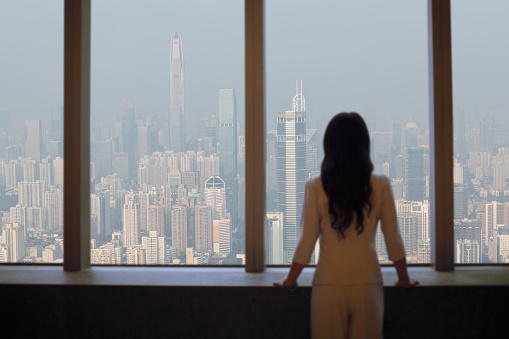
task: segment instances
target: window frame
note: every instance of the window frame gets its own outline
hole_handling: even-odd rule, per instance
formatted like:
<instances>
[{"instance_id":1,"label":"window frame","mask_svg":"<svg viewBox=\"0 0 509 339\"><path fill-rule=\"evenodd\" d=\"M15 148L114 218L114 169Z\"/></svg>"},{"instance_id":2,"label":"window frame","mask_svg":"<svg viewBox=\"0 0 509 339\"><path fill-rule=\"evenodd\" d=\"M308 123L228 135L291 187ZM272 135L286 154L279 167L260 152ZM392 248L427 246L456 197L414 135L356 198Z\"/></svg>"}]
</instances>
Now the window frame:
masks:
<instances>
[{"instance_id":1,"label":"window frame","mask_svg":"<svg viewBox=\"0 0 509 339\"><path fill-rule=\"evenodd\" d=\"M90 52L91 0L64 0L64 160L64 262L63 267L65 271L79 271L90 267L90 168ZM430 195L431 265L437 271L454 271L453 242L453 168L452 85L450 0L428 0L428 23L430 126L430 160L431 164ZM265 210L265 173L264 169L265 155L265 67L264 0L245 0L245 82L246 98L245 103L246 139L246 273L256 273L265 271L263 239Z\"/></svg>"}]
</instances>

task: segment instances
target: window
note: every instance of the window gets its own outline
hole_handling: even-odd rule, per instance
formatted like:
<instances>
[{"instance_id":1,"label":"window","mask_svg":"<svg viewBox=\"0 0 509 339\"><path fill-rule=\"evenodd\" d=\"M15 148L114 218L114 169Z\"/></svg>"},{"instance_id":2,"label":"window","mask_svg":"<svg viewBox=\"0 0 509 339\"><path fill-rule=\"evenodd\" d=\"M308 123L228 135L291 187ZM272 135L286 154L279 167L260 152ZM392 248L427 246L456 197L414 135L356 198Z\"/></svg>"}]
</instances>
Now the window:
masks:
<instances>
[{"instance_id":1,"label":"window","mask_svg":"<svg viewBox=\"0 0 509 339\"><path fill-rule=\"evenodd\" d=\"M21 263L61 263L63 256L63 80L63 1L55 1L43 3L39 1L4 1L0 6L0 24L2 52L0 56L0 227L0 262Z\"/></svg>"},{"instance_id":2,"label":"window","mask_svg":"<svg viewBox=\"0 0 509 339\"><path fill-rule=\"evenodd\" d=\"M371 135L371 158L376 172L386 174L392 181L401 230L410 263L430 263L429 208L429 118L426 2L400 1L331 1L321 0L311 6L305 1L285 1L267 2L266 36L267 64L266 156L267 160L265 247L267 264L287 264L291 262L299 234L300 213L304 196L304 183L311 176L319 174L323 154L322 141L325 129L329 121L336 113L356 111L363 115ZM389 263L381 232L377 236L377 252L382 263ZM319 249L317 245L312 264L317 260Z\"/></svg>"},{"instance_id":3,"label":"window","mask_svg":"<svg viewBox=\"0 0 509 339\"><path fill-rule=\"evenodd\" d=\"M64 205L67 210L64 214L65 242L65 256L64 269L69 270L78 270L90 263L90 201L90 194L97 194L95 184L91 192L89 183L91 179L97 180L98 161L90 166L90 151L93 146L90 141L94 142L95 135L94 126L89 130L91 116L108 106L96 101L97 94L94 83L98 81L101 87L101 73L96 73L95 67L101 67L101 50L90 50L89 40L90 20L90 1L84 0L82 2L65 1L64 16L64 70L64 107L65 139L72 142L66 143L65 153L66 163L64 180L66 188L70 193L64 196ZM267 39L264 34L264 2L260 0L245 0L245 77L245 104L236 107L245 107L245 138L239 133L239 149L243 149L245 141L246 163L245 189L246 209L246 241L246 270L250 272L259 272L263 270L264 262L263 224L266 217L264 206L266 186L264 175L265 171L265 159L263 151L266 140L264 122L266 118L269 129L269 120L262 115L266 110L268 114L275 114L279 111L284 113L288 108L290 99L295 95L292 90L287 89L287 82L293 89L293 81L303 79L303 86L297 94L296 107L302 107L306 93L307 83L318 82L308 78L303 74L292 74L287 79L271 80L265 85L264 43L267 42L267 54L270 58L271 23L267 21ZM430 86L431 96L430 115L430 147L430 176L429 185L430 199L431 261L437 263L437 270L452 269L453 258L448 254L453 252L453 241L450 235L452 216L452 189L449 193L447 186L453 182L452 165L448 166L452 157L452 143L450 146L448 139L452 134L452 129L448 127L448 120L452 115L448 107L452 100L451 85L447 76L450 72L450 58L448 54L451 42L447 39L449 32L449 2L445 1L430 0L428 8L429 32L431 36L430 70L431 79ZM149 107L150 100L135 97L140 94L122 93L117 93L112 99L117 108L107 112L114 120L117 115L128 116L134 106L143 118L156 111ZM287 97L277 97L282 103L276 104L271 97L272 83L276 84L281 83L284 91L288 91ZM110 64L111 69L121 65L124 59L143 54L133 46L134 51L129 51L128 46L123 46L131 55L117 55L117 63ZM127 166L118 166L120 171L133 171L129 156L118 154L116 159ZM372 102L383 107L383 99L364 98L359 98L358 108L361 112L365 101ZM188 39L179 27L171 28L165 27L161 29L172 34L177 28L185 47ZM414 5L402 1L394 11L403 14L409 7ZM297 118L283 115L269 119L275 124L276 120L286 124L285 118ZM298 125L310 121L304 116L299 116L293 123ZM52 108L61 105L57 97L51 104L46 104L50 113ZM114 94L119 88L98 87L97 91L110 91ZM215 90L235 88L238 85L221 84ZM272 72L270 68L275 61L267 60L267 72L270 80ZM288 49L288 53L300 53L299 45L295 45ZM37 70L48 71L50 63L45 62L43 66L38 66ZM361 31L370 26L357 22L356 29ZM312 99L315 95L312 91L308 97L307 107L312 107ZM3 59L12 54L10 50L2 55L2 64L6 65L8 61ZM146 118L139 124L143 136L144 127L148 128ZM37 14L45 13L52 7L45 4ZM112 16L122 12L116 8L107 14ZM93 83L91 100L89 96L89 79ZM388 32L390 37L403 29L397 26L394 32ZM205 57L215 50L200 50ZM285 8L280 8L279 11L294 11L290 5ZM8 16L3 15L2 25L9 23ZM239 104L242 90L237 90L236 95ZM196 6L193 10L197 12L202 11L205 7ZM8 77L2 77L2 86L13 87L3 81ZM92 78L90 74L90 58L92 54ZM99 136L106 137L107 131L99 132ZM269 11L272 4L267 7L267 19L271 15ZM115 47L116 41L109 41L110 47ZM55 32L47 34L56 37L61 33ZM276 138L275 134L267 133L268 138ZM304 137L300 136L294 142L302 142ZM377 140L384 140L383 136L375 135ZM419 45L423 54L427 54L423 46ZM212 114L204 108L204 116ZM128 20L122 23L128 27L131 24ZM217 92L212 95L217 99L221 94ZM2 124L4 128L5 114L2 114ZM224 127L230 127L230 122L224 122ZM401 166L407 160L398 159ZM18 37L8 43L19 42ZM58 24L58 18L54 19L51 23ZM45 83L44 90L52 87ZM58 50L60 44L56 44L54 50ZM422 16L426 9L421 6ZM243 59L235 57L236 63ZM118 123L119 128L123 128L123 123ZM118 85L125 88L128 83ZM243 32L239 26L236 32ZM114 130L109 132L110 136L114 135ZM168 148L171 139L168 134ZM384 5L392 5L388 0ZM2 95L2 105L6 102ZM167 180L176 179L172 175ZM6 10L1 13L9 13L12 11ZM169 92L162 90L164 96ZM20 8L15 12L23 13ZM131 18L137 24L137 18ZM6 68L2 68L2 72L7 72ZM337 91L337 89L331 88L327 90ZM12 23L5 30L16 24ZM57 70L52 75L59 75ZM3 107L2 111L11 110ZM215 179L210 184L215 186ZM139 41L144 42L142 38L138 37ZM123 104L126 97L129 101ZM146 141L143 147L148 148ZM224 23L217 20L218 25ZM404 62L411 59L403 58ZM379 20L385 17L381 14ZM32 27L28 24L22 27ZM25 56L34 54L28 52ZM422 128L417 123L417 129ZM133 141L123 139L128 143ZM31 9L36 8L32 3ZM397 66L404 67L404 63ZM192 176L185 180L192 180ZM156 24L150 21L149 25ZM267 97L264 96L267 88ZM322 66L317 62L317 67ZM434 246L435 241L439 246ZM163 136L163 142L167 139ZM330 95L326 97L335 98Z\"/></svg>"},{"instance_id":4,"label":"window","mask_svg":"<svg viewBox=\"0 0 509 339\"><path fill-rule=\"evenodd\" d=\"M472 264L483 263L509 263L509 222L507 217L509 208L509 102L506 94L509 90L509 86L505 80L509 75L509 69L506 64L509 50L505 42L509 27L502 13L507 7L507 3L500 1L491 2L489 6L484 6L474 1L455 1L451 10L452 15L454 108L454 242L455 262Z\"/></svg>"},{"instance_id":5,"label":"window","mask_svg":"<svg viewBox=\"0 0 509 339\"><path fill-rule=\"evenodd\" d=\"M243 265L245 256L244 195L245 188L244 161L244 96L242 15L243 5L237 1L223 2L219 5L209 1L187 3L150 1L140 2L109 1L92 4L91 87L91 218L91 264L168 265Z\"/></svg>"}]
</instances>

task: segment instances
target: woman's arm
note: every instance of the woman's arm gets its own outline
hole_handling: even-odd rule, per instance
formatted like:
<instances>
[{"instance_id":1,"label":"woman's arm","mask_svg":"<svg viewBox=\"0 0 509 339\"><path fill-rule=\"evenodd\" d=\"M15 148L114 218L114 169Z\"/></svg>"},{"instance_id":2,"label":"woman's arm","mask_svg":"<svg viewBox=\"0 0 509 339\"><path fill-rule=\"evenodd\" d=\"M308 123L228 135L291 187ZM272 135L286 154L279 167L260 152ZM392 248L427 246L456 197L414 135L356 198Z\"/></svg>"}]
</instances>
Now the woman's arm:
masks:
<instances>
[{"instance_id":1,"label":"woman's arm","mask_svg":"<svg viewBox=\"0 0 509 339\"><path fill-rule=\"evenodd\" d=\"M290 270L286 279L282 279L279 281L273 283L273 285L279 287L283 288L283 287L291 289L295 287L299 276L305 266L304 264L301 264L294 261L293 260L291 265ZM284 287L283 285L284 282Z\"/></svg>"},{"instance_id":2,"label":"woman's arm","mask_svg":"<svg viewBox=\"0 0 509 339\"><path fill-rule=\"evenodd\" d=\"M396 286L407 288L418 285L420 283L416 280L412 279L409 278L407 267L406 259L404 258L394 262L394 265L398 276L398 280L395 282Z\"/></svg>"}]
</instances>

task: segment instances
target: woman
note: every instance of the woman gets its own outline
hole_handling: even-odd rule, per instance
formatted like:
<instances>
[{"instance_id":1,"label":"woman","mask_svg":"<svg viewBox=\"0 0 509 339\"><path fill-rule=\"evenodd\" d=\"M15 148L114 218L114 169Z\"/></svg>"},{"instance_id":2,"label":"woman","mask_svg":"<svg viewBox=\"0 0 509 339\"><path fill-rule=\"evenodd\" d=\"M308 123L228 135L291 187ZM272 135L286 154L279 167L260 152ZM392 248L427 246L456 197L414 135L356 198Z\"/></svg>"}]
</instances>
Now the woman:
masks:
<instances>
[{"instance_id":1,"label":"woman","mask_svg":"<svg viewBox=\"0 0 509 339\"><path fill-rule=\"evenodd\" d=\"M394 201L389 179L383 175L373 174L373 166L370 159L370 140L368 130L361 116L356 113L340 113L333 117L326 129L323 144L325 156L321 166L321 176L312 178L306 183L301 223L301 234L287 278L273 284L291 290L296 288L298 276L311 257L316 241L320 237L320 254L313 280L311 307L311 326L313 338L383 338L383 282L375 245L376 227L380 220L389 257L394 263L398 277L396 285L407 288L419 283L409 278L407 270L404 247L398 227Z\"/></svg>"}]
</instances>

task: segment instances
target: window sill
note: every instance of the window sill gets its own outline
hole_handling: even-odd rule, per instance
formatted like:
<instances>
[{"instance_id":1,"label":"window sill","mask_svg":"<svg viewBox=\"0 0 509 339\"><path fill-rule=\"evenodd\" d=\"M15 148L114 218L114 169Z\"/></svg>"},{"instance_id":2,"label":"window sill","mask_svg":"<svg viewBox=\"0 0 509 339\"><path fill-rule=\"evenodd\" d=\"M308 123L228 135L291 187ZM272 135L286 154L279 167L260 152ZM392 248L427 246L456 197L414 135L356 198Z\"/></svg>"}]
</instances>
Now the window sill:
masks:
<instances>
[{"instance_id":1,"label":"window sill","mask_svg":"<svg viewBox=\"0 0 509 339\"><path fill-rule=\"evenodd\" d=\"M115 286L199 286L236 287L269 287L274 282L285 276L288 271L288 268L268 268L262 273L245 273L244 268L190 267L107 267L95 266L89 269L77 272L64 272L61 266L13 265L0 266L0 284L7 285L62 285L81 286L92 285ZM429 267L409 267L410 276L420 282L421 286L500 286L509 285L509 266L503 265L499 266L458 266L453 272L437 272ZM392 286L397 277L393 267L383 267L384 286ZM311 285L314 268L305 268L299 280L299 284L304 287Z\"/></svg>"}]
</instances>

